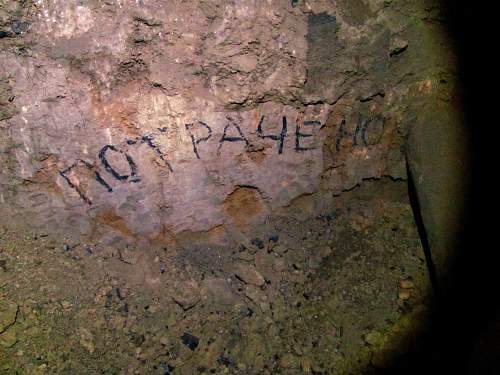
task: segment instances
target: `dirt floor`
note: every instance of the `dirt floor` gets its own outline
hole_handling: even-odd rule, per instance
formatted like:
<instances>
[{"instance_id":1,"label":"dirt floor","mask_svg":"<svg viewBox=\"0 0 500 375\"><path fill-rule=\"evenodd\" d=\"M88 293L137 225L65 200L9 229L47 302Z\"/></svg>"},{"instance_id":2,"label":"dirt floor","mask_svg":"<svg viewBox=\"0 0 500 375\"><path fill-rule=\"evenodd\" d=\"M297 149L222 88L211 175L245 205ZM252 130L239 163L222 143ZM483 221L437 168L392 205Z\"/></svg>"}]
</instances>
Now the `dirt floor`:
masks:
<instances>
[{"instance_id":1,"label":"dirt floor","mask_svg":"<svg viewBox=\"0 0 500 375\"><path fill-rule=\"evenodd\" d=\"M21 233L0 229L0 374L352 374L373 373L390 365L394 357L410 349L426 318L426 300L430 289L425 260L406 193L406 183L402 181L369 181L337 198L333 206L324 208L324 214L301 221L290 215L283 217L276 215L266 222L261 231L235 247L203 246L202 242L179 240L167 245L151 244L140 247L121 244L109 245L74 243L52 238L50 233Z\"/></svg>"}]
</instances>

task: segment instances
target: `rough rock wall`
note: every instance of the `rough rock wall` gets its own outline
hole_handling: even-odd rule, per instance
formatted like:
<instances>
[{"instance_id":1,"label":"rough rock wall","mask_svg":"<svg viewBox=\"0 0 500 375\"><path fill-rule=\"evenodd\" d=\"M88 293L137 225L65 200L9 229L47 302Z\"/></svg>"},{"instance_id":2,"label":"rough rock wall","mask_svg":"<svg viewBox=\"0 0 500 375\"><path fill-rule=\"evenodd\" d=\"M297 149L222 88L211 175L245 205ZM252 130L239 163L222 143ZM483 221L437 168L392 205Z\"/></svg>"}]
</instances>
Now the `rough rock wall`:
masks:
<instances>
[{"instance_id":1,"label":"rough rock wall","mask_svg":"<svg viewBox=\"0 0 500 375\"><path fill-rule=\"evenodd\" d=\"M146 0L84 1L40 0L36 1L3 1L0 16L0 202L4 219L11 224L26 223L39 230L60 230L68 236L99 238L160 238L195 232L216 233L218 238L231 239L253 230L273 212L291 209L305 197L313 200L301 214L320 210L336 196L370 178L405 179L404 135L412 113L408 114L408 102L435 92L452 65L438 51L439 37L418 23L427 16L430 21L440 18L431 3L368 1L158 1Z\"/></svg>"},{"instance_id":2,"label":"rough rock wall","mask_svg":"<svg viewBox=\"0 0 500 375\"><path fill-rule=\"evenodd\" d=\"M0 0L0 333L0 373L61 374L330 374L377 373L417 344L418 333L428 313L429 277L407 192L406 161L410 168L437 263L446 259L446 239L454 235L449 225L458 212L456 195L461 168L457 131L461 124L455 86L455 64L441 8L433 0L245 1L124 1Z\"/></svg>"}]
</instances>

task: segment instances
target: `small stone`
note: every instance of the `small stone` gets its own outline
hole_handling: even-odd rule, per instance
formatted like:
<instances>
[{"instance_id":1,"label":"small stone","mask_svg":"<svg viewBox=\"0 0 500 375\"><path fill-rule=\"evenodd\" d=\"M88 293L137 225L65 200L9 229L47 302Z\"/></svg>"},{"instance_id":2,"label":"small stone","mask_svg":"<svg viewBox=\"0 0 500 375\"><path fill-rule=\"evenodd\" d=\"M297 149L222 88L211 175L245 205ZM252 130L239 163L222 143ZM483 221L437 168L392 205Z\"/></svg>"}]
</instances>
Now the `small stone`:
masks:
<instances>
[{"instance_id":1,"label":"small stone","mask_svg":"<svg viewBox=\"0 0 500 375\"><path fill-rule=\"evenodd\" d=\"M238 363L237 366L238 369L242 371L245 371L247 367L246 366L244 363Z\"/></svg>"},{"instance_id":2,"label":"small stone","mask_svg":"<svg viewBox=\"0 0 500 375\"><path fill-rule=\"evenodd\" d=\"M166 363L160 363L160 366L159 366L162 371L162 375L172 375L175 368L175 367L172 366Z\"/></svg>"},{"instance_id":3,"label":"small stone","mask_svg":"<svg viewBox=\"0 0 500 375\"><path fill-rule=\"evenodd\" d=\"M234 361L229 357L221 355L217 358L217 362L220 366L221 365L228 367L231 367L235 365Z\"/></svg>"},{"instance_id":4,"label":"small stone","mask_svg":"<svg viewBox=\"0 0 500 375\"><path fill-rule=\"evenodd\" d=\"M80 341L79 339L80 344L92 354L93 353L95 349L93 341L93 337L89 330L85 328L81 327L79 330Z\"/></svg>"},{"instance_id":5,"label":"small stone","mask_svg":"<svg viewBox=\"0 0 500 375\"><path fill-rule=\"evenodd\" d=\"M0 332L4 332L6 331L15 324L19 313L19 306L16 304L9 304L5 303L5 304L0 305Z\"/></svg>"},{"instance_id":6,"label":"small stone","mask_svg":"<svg viewBox=\"0 0 500 375\"><path fill-rule=\"evenodd\" d=\"M280 366L284 369L291 369L297 367L297 362L296 357L292 354L291 353L287 353L281 358L280 362Z\"/></svg>"},{"instance_id":7,"label":"small stone","mask_svg":"<svg viewBox=\"0 0 500 375\"><path fill-rule=\"evenodd\" d=\"M244 54L246 55L237 55L232 57L231 60L231 65L236 69L242 72L247 73L251 72L257 67L258 63L258 58L255 56Z\"/></svg>"},{"instance_id":8,"label":"small stone","mask_svg":"<svg viewBox=\"0 0 500 375\"><path fill-rule=\"evenodd\" d=\"M199 339L195 336L189 333L184 333L182 337L181 338L182 343L186 346L193 351L198 347L199 343Z\"/></svg>"},{"instance_id":9,"label":"small stone","mask_svg":"<svg viewBox=\"0 0 500 375\"><path fill-rule=\"evenodd\" d=\"M372 346L379 346L382 344L383 340L383 336L380 332L376 331L371 331L365 335L364 341L368 344Z\"/></svg>"},{"instance_id":10,"label":"small stone","mask_svg":"<svg viewBox=\"0 0 500 375\"><path fill-rule=\"evenodd\" d=\"M142 334L134 332L131 332L129 336L131 342L138 348L145 342L145 336ZM140 351L139 352L140 354Z\"/></svg>"},{"instance_id":11,"label":"small stone","mask_svg":"<svg viewBox=\"0 0 500 375\"><path fill-rule=\"evenodd\" d=\"M263 276L259 273L253 265L240 263L236 268L236 276L241 280L247 284L253 284L251 285L261 286L265 284L265 280Z\"/></svg>"},{"instance_id":12,"label":"small stone","mask_svg":"<svg viewBox=\"0 0 500 375\"><path fill-rule=\"evenodd\" d=\"M285 253L287 249L285 246L279 245L277 245L272 248L272 252L276 254L281 255Z\"/></svg>"},{"instance_id":13,"label":"small stone","mask_svg":"<svg viewBox=\"0 0 500 375\"><path fill-rule=\"evenodd\" d=\"M279 240L279 236L277 234L273 234L275 235L271 235L269 238L269 241L272 242L277 243Z\"/></svg>"},{"instance_id":14,"label":"small stone","mask_svg":"<svg viewBox=\"0 0 500 375\"><path fill-rule=\"evenodd\" d=\"M414 287L414 283L410 279L400 280L400 287L403 289L412 289Z\"/></svg>"},{"instance_id":15,"label":"small stone","mask_svg":"<svg viewBox=\"0 0 500 375\"><path fill-rule=\"evenodd\" d=\"M237 258L241 260L248 261L253 261L255 257L256 256L247 251L242 252L238 253Z\"/></svg>"},{"instance_id":16,"label":"small stone","mask_svg":"<svg viewBox=\"0 0 500 375\"><path fill-rule=\"evenodd\" d=\"M124 250L119 250L119 259L125 263L130 264L136 264L139 258L139 254L138 251Z\"/></svg>"},{"instance_id":17,"label":"small stone","mask_svg":"<svg viewBox=\"0 0 500 375\"><path fill-rule=\"evenodd\" d=\"M66 301L61 301L61 306L62 306L64 310L68 310L73 306L70 302Z\"/></svg>"},{"instance_id":18,"label":"small stone","mask_svg":"<svg viewBox=\"0 0 500 375\"><path fill-rule=\"evenodd\" d=\"M300 362L302 370L305 374L311 373L312 369L312 364L310 359L306 358L301 358Z\"/></svg>"},{"instance_id":19,"label":"small stone","mask_svg":"<svg viewBox=\"0 0 500 375\"><path fill-rule=\"evenodd\" d=\"M302 355L303 353L301 346L297 343L294 343L292 347L294 351L297 355Z\"/></svg>"},{"instance_id":20,"label":"small stone","mask_svg":"<svg viewBox=\"0 0 500 375\"><path fill-rule=\"evenodd\" d=\"M390 46L390 51L389 55L392 56L398 55L405 51L407 49L408 45L408 41L404 40L400 38L396 37L391 41Z\"/></svg>"},{"instance_id":21,"label":"small stone","mask_svg":"<svg viewBox=\"0 0 500 375\"><path fill-rule=\"evenodd\" d=\"M181 287L177 288L174 292L172 296L173 301L178 305L185 311L188 311L199 303L201 297L199 293L199 284L194 280L190 280L183 283Z\"/></svg>"},{"instance_id":22,"label":"small stone","mask_svg":"<svg viewBox=\"0 0 500 375\"><path fill-rule=\"evenodd\" d=\"M260 309L264 312L270 311L270 304L267 302L265 302L263 301L259 303L259 305Z\"/></svg>"},{"instance_id":23,"label":"small stone","mask_svg":"<svg viewBox=\"0 0 500 375\"><path fill-rule=\"evenodd\" d=\"M18 338L16 333L15 330L11 329L5 332L1 335L0 336L0 346L4 347L5 348L10 348L14 346L18 341Z\"/></svg>"},{"instance_id":24,"label":"small stone","mask_svg":"<svg viewBox=\"0 0 500 375\"><path fill-rule=\"evenodd\" d=\"M18 35L22 33L28 29L29 25L29 22L15 21L11 24L11 31Z\"/></svg>"},{"instance_id":25,"label":"small stone","mask_svg":"<svg viewBox=\"0 0 500 375\"><path fill-rule=\"evenodd\" d=\"M251 244L257 247L259 248L257 249L263 249L264 247L264 242L262 240L258 238L254 238L253 240L252 238Z\"/></svg>"},{"instance_id":26,"label":"small stone","mask_svg":"<svg viewBox=\"0 0 500 375\"><path fill-rule=\"evenodd\" d=\"M410 292L407 290L403 290L401 291L400 291L398 295L399 299L404 301L409 299L410 297Z\"/></svg>"},{"instance_id":27,"label":"small stone","mask_svg":"<svg viewBox=\"0 0 500 375\"><path fill-rule=\"evenodd\" d=\"M337 337L337 331L336 327L334 327L331 329L331 333L332 337Z\"/></svg>"}]
</instances>

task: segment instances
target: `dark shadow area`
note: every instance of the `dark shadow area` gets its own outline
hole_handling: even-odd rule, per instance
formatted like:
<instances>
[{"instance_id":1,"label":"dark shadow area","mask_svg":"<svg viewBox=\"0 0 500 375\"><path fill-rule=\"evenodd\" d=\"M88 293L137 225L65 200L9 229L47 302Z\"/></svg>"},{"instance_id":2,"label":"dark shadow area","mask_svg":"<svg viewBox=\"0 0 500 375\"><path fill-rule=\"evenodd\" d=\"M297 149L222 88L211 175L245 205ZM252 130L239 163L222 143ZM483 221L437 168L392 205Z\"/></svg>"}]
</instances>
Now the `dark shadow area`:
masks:
<instances>
[{"instance_id":1,"label":"dark shadow area","mask_svg":"<svg viewBox=\"0 0 500 375\"><path fill-rule=\"evenodd\" d=\"M457 52L461 87L459 92L465 118L471 164L468 190L464 197L465 205L463 217L459 218L461 225L447 275L442 284L442 293L434 294L431 310L431 319L413 351L397 359L393 367L380 372L394 374L428 374L437 372L445 374L500 374L500 264L498 254L500 250L494 235L497 231L496 196L494 178L496 169L489 166L489 160L495 160L496 123L492 114L494 107L493 98L488 89L496 88L493 79L496 74L494 51L497 44L491 39L499 32L491 30L498 21L493 19L495 13L489 3L481 4L461 0L446 2L446 21L449 27L450 42ZM409 190L416 221L428 262L432 258L432 250L428 245L410 178ZM438 278L441 283L442 275L433 275L433 264L429 262L431 280L435 286Z\"/></svg>"},{"instance_id":2,"label":"dark shadow area","mask_svg":"<svg viewBox=\"0 0 500 375\"><path fill-rule=\"evenodd\" d=\"M415 223L417 228L425 258L432 289L433 296L438 302L441 298L441 287L439 284L434 262L432 258L431 248L425 228L424 221L422 215L421 210L416 191L414 180L407 161L406 166L408 181L408 195L414 216Z\"/></svg>"}]
</instances>

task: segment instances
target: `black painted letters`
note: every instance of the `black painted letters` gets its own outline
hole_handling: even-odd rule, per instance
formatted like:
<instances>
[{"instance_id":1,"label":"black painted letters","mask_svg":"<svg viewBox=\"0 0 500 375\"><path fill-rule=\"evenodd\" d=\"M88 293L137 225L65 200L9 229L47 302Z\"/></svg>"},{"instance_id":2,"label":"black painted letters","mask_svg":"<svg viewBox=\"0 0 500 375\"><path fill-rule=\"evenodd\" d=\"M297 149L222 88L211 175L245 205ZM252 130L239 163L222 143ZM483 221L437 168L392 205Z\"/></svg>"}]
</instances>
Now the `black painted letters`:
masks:
<instances>
[{"instance_id":1,"label":"black painted letters","mask_svg":"<svg viewBox=\"0 0 500 375\"><path fill-rule=\"evenodd\" d=\"M298 153L299 152L316 149L314 148L316 147L302 147L300 144L300 138L306 138L314 136L312 135L314 134L307 133L305 134L300 132L300 127L298 123L297 123L296 127L295 138L295 149ZM321 125L320 121L310 120L306 121L304 121L304 126L319 126Z\"/></svg>"},{"instance_id":2,"label":"black painted letters","mask_svg":"<svg viewBox=\"0 0 500 375\"><path fill-rule=\"evenodd\" d=\"M131 176L130 182L137 182L141 180L137 175L137 167L135 163L128 153L124 153L116 148L115 146L111 145L105 145L101 150L98 155L98 156L106 171L113 175L117 180L122 181L126 181ZM111 166L106 157L107 150L110 150L124 155L130 168L130 175L121 175Z\"/></svg>"},{"instance_id":3,"label":"black painted letters","mask_svg":"<svg viewBox=\"0 0 500 375\"><path fill-rule=\"evenodd\" d=\"M230 123L225 126L222 137L219 141L218 152L219 153L224 142L245 142L246 145L249 146L249 143L238 125L231 120L229 119ZM239 135L240 136L229 136L228 137L227 132L230 127L232 127L236 129Z\"/></svg>"},{"instance_id":4,"label":"black painted letters","mask_svg":"<svg viewBox=\"0 0 500 375\"><path fill-rule=\"evenodd\" d=\"M208 141L210 138L212 134L212 129L205 123L201 121L197 121L196 123L207 129L207 135L198 139L196 139L194 135L191 131L195 124L193 123L185 124L185 127L189 134L192 142L193 148L193 150L195 154L198 159L201 159L197 146L199 143Z\"/></svg>"},{"instance_id":5,"label":"black painted letters","mask_svg":"<svg viewBox=\"0 0 500 375\"><path fill-rule=\"evenodd\" d=\"M280 134L281 135L263 135L262 127L265 116L261 116L261 118L258 125L257 132L259 137L263 139L269 138L270 139L274 140L279 141L278 152L281 155L283 151L284 141L287 134L287 120L285 116L282 117L282 128Z\"/></svg>"}]
</instances>

